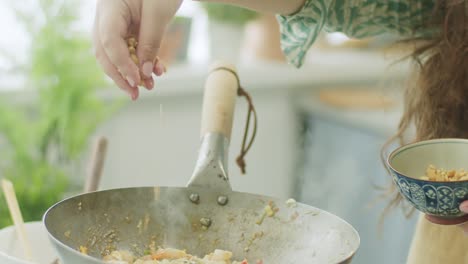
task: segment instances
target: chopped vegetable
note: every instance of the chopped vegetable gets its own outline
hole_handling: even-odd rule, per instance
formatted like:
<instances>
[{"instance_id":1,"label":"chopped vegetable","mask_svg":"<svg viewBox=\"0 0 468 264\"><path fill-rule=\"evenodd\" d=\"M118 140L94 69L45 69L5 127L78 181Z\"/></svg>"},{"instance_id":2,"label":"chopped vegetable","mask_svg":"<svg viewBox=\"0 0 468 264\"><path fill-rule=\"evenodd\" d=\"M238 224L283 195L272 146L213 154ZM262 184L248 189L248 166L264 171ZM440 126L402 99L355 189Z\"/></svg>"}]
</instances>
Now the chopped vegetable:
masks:
<instances>
[{"instance_id":1,"label":"chopped vegetable","mask_svg":"<svg viewBox=\"0 0 468 264\"><path fill-rule=\"evenodd\" d=\"M88 253L88 248L84 246L80 246L79 249L80 253L87 255Z\"/></svg>"},{"instance_id":2,"label":"chopped vegetable","mask_svg":"<svg viewBox=\"0 0 468 264\"><path fill-rule=\"evenodd\" d=\"M264 211L262 215L259 220L256 221L256 224L261 225L263 222L266 216L270 217L274 217L275 215L279 210L280 209L275 206L274 202L270 201L266 207L265 206Z\"/></svg>"},{"instance_id":3,"label":"chopped vegetable","mask_svg":"<svg viewBox=\"0 0 468 264\"><path fill-rule=\"evenodd\" d=\"M292 199L289 199L286 201L286 205L291 208L293 208L297 207L297 203L294 199L290 198Z\"/></svg>"}]
</instances>

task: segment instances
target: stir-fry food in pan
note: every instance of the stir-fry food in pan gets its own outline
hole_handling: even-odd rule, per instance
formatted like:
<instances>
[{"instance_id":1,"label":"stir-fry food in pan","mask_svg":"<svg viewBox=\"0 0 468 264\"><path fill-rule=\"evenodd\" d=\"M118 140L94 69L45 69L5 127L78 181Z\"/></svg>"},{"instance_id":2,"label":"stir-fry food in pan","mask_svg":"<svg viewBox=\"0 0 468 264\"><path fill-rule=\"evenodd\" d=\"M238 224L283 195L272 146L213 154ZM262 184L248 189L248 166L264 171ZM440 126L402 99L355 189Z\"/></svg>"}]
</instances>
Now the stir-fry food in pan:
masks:
<instances>
[{"instance_id":1,"label":"stir-fry food in pan","mask_svg":"<svg viewBox=\"0 0 468 264\"><path fill-rule=\"evenodd\" d=\"M139 258L135 257L128 251L114 251L109 255L105 256L103 259L106 263L117 264L249 264L248 260L238 261L232 261L232 252L217 249L212 253L207 255L202 258L188 254L184 250L180 250L171 248L161 248L151 253ZM262 264L262 261L258 261L254 264Z\"/></svg>"}]
</instances>

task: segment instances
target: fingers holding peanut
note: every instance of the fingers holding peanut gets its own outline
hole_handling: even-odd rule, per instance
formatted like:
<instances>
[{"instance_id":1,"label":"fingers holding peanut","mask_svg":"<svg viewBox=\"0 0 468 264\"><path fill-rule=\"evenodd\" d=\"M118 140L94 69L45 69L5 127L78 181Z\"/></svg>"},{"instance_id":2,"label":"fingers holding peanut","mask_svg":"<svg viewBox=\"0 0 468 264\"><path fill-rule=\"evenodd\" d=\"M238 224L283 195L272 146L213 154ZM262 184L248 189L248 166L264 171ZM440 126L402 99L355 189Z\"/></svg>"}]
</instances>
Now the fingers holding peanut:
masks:
<instances>
[{"instance_id":1,"label":"fingers holding peanut","mask_svg":"<svg viewBox=\"0 0 468 264\"><path fill-rule=\"evenodd\" d=\"M170 21L175 15L183 0L123 0L119 1L99 0L96 3L96 12L93 35L97 59L104 71L120 88L128 93L134 101L139 97L139 85L151 90L154 86L154 74L160 77L166 70L164 64L156 57L166 28Z\"/></svg>"},{"instance_id":2,"label":"fingers holding peanut","mask_svg":"<svg viewBox=\"0 0 468 264\"><path fill-rule=\"evenodd\" d=\"M141 78L140 79L140 83L139 81L138 86L143 86L150 90L154 87L154 83L151 76L149 77L144 74L143 73L140 66L140 62L137 56L137 51L136 53L138 43L134 37L131 37L127 39L128 50L129 50L130 57L135 64L140 69L139 72Z\"/></svg>"}]
</instances>

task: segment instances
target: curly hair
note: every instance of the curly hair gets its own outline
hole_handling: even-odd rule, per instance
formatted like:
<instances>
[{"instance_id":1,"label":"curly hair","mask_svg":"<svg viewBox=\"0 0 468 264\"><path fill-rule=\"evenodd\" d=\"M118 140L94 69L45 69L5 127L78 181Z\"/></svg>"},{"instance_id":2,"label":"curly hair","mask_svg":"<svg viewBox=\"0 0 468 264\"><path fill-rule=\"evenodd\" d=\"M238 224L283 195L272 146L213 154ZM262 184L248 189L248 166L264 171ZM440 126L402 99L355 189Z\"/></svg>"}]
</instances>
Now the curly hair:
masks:
<instances>
[{"instance_id":1,"label":"curly hair","mask_svg":"<svg viewBox=\"0 0 468 264\"><path fill-rule=\"evenodd\" d=\"M416 138L410 141L415 141L439 138L468 138L468 0L438 0L435 6L431 21L424 25L424 29L430 28L432 33L423 37L419 37L403 41L407 43L417 43L413 52L410 56L415 64L413 81L407 88L404 99L404 112L399 124L397 133L387 141L382 150L382 159L385 159L385 151L394 141L399 140L400 144L408 143L404 136L410 127L414 124L416 131ZM401 205L408 217L414 211L405 203L393 183L391 187L386 194L391 196L391 200L385 209L386 212Z\"/></svg>"}]
</instances>

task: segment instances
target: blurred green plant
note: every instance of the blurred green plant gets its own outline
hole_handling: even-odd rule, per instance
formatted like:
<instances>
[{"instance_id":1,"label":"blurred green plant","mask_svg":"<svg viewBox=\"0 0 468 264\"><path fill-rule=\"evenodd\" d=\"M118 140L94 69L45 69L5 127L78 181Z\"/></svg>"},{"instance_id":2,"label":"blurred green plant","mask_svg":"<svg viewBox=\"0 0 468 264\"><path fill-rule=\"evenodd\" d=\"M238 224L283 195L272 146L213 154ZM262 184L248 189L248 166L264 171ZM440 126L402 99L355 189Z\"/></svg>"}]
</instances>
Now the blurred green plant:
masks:
<instances>
[{"instance_id":1,"label":"blurred green plant","mask_svg":"<svg viewBox=\"0 0 468 264\"><path fill-rule=\"evenodd\" d=\"M70 186L70 181L90 138L96 127L118 107L118 103L106 103L98 99L96 91L108 85L94 58L89 37L76 31L77 13L80 0L44 0L34 1L39 4L39 9L32 8L30 13L18 8L13 1L11 6L31 39L27 62L23 64L15 62L16 66L27 79L27 89L32 89L37 96L28 104L10 104L4 100L0 100L0 143L2 156L0 164L0 176L10 179L14 184L25 221L39 221L46 209L62 198ZM0 228L11 224L4 197L0 194Z\"/></svg>"},{"instance_id":2,"label":"blurred green plant","mask_svg":"<svg viewBox=\"0 0 468 264\"><path fill-rule=\"evenodd\" d=\"M235 6L209 2L205 3L201 3L207 13L208 17L214 21L216 21L233 24L243 25L250 21L254 19L258 16L257 12L247 9Z\"/></svg>"}]
</instances>

